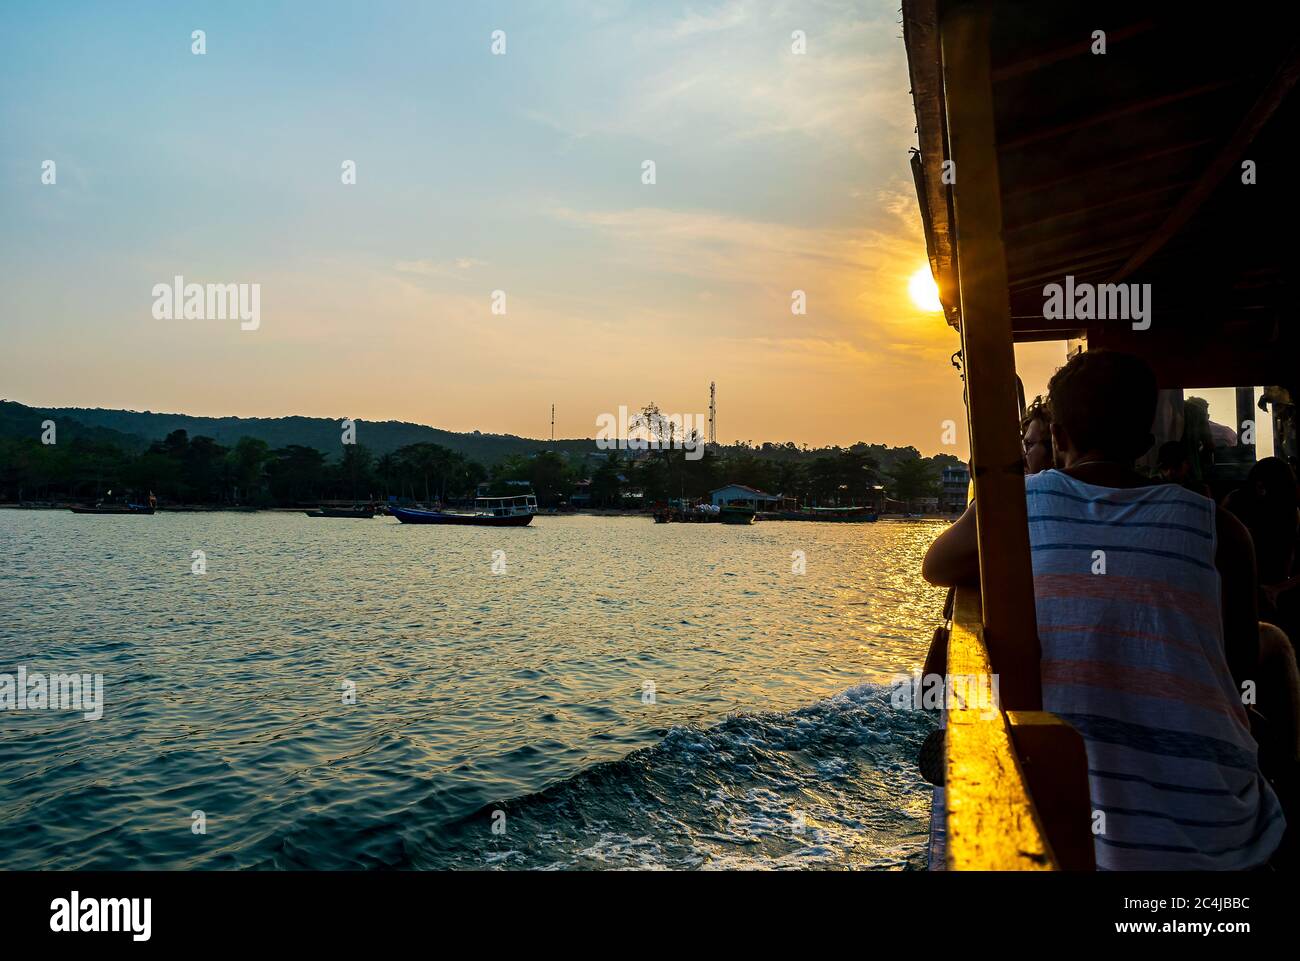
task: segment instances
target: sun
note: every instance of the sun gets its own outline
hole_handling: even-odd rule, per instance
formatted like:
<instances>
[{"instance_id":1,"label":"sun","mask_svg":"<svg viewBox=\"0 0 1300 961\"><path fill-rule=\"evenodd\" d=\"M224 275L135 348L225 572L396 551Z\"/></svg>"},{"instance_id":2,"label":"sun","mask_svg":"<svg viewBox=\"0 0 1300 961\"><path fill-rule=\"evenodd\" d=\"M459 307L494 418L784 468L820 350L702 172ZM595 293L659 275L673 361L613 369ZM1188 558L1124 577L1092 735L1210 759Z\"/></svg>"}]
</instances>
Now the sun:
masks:
<instances>
[{"instance_id":1,"label":"sun","mask_svg":"<svg viewBox=\"0 0 1300 961\"><path fill-rule=\"evenodd\" d=\"M937 288L928 265L924 265L911 276L908 287L910 295L914 303L920 310L930 312L940 312L943 308L939 298Z\"/></svg>"}]
</instances>

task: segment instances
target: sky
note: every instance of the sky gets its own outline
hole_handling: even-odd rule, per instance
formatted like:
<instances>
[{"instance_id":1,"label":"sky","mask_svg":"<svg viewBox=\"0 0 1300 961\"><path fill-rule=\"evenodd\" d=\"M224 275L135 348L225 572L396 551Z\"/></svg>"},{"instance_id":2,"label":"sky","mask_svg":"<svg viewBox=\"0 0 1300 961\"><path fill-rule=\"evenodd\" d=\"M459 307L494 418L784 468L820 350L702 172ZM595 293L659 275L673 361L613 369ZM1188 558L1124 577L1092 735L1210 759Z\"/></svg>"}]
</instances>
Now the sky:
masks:
<instances>
[{"instance_id":1,"label":"sky","mask_svg":"<svg viewBox=\"0 0 1300 961\"><path fill-rule=\"evenodd\" d=\"M115 407L206 415L351 417L547 437L554 403L557 437L595 436L597 416L654 402L666 413L706 414L710 381L718 383L718 439L848 445L861 440L966 455L961 385L948 360L958 336L908 295L908 280L926 261L908 156L916 138L897 0L530 3L4 3L0 24L0 396L34 405ZM242 331L238 318L157 319L152 288L180 274L190 284L260 284L260 326ZM1059 343L1022 350L1026 387L1035 394L1065 353ZM958 424L957 445L942 445L946 420ZM807 314L791 313L795 290L806 294ZM44 161L54 160L56 183L41 183ZM204 30L205 54L193 53L192 31ZM792 52L794 30L806 35L806 54ZM505 53L493 54L493 31L504 31ZM344 162L355 163L355 184L342 183ZM644 161L654 161L655 183L643 183ZM504 313L493 313L493 291L504 291Z\"/></svg>"}]
</instances>

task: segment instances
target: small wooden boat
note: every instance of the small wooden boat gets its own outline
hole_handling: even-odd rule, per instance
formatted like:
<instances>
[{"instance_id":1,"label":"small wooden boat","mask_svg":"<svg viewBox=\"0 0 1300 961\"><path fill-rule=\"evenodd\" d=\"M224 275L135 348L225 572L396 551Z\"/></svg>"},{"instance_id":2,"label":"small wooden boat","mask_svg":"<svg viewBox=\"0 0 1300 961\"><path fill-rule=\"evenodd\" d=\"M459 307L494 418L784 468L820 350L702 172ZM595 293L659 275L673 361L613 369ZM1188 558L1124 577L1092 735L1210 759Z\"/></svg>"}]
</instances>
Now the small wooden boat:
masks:
<instances>
[{"instance_id":1,"label":"small wooden boat","mask_svg":"<svg viewBox=\"0 0 1300 961\"><path fill-rule=\"evenodd\" d=\"M322 508L312 511L306 511L306 516L312 517L343 518L352 518L369 519L375 517L375 509L371 507L357 507L353 508Z\"/></svg>"},{"instance_id":2,"label":"small wooden boat","mask_svg":"<svg viewBox=\"0 0 1300 961\"><path fill-rule=\"evenodd\" d=\"M504 527L527 526L535 515L529 514L496 516L473 513L447 512L395 507L390 509L390 513L402 523L413 524L468 525Z\"/></svg>"},{"instance_id":3,"label":"small wooden boat","mask_svg":"<svg viewBox=\"0 0 1300 961\"><path fill-rule=\"evenodd\" d=\"M141 505L129 504L97 504L93 506L74 506L69 508L71 512L81 514L136 514L151 515L155 513L155 508L148 505Z\"/></svg>"},{"instance_id":4,"label":"small wooden boat","mask_svg":"<svg viewBox=\"0 0 1300 961\"><path fill-rule=\"evenodd\" d=\"M719 514L721 522L725 524L734 524L745 525L754 524L756 511L750 507L728 506L721 506Z\"/></svg>"},{"instance_id":5,"label":"small wooden boat","mask_svg":"<svg viewBox=\"0 0 1300 961\"><path fill-rule=\"evenodd\" d=\"M532 494L510 497L476 498L474 513L467 513L395 507L389 507L389 513L403 523L415 524L462 525L501 527L517 527L529 525L537 511L536 499Z\"/></svg>"}]
</instances>

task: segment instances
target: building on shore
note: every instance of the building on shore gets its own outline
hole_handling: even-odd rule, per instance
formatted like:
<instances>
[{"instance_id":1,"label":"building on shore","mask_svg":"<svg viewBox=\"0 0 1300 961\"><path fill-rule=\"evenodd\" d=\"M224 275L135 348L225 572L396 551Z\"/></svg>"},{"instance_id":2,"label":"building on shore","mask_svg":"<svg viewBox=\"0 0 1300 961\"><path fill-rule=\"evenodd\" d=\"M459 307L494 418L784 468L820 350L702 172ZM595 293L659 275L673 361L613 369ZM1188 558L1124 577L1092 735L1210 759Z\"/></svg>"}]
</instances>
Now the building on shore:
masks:
<instances>
[{"instance_id":1,"label":"building on shore","mask_svg":"<svg viewBox=\"0 0 1300 961\"><path fill-rule=\"evenodd\" d=\"M774 508L780 505L781 496L772 494L740 484L730 484L711 491L709 495L711 504L718 507L730 505L749 507L755 510Z\"/></svg>"},{"instance_id":2,"label":"building on shore","mask_svg":"<svg viewBox=\"0 0 1300 961\"><path fill-rule=\"evenodd\" d=\"M964 511L967 504L968 490L970 477L968 469L964 466L950 466L943 468L941 480L941 492L939 500L939 509L945 512L958 513Z\"/></svg>"}]
</instances>

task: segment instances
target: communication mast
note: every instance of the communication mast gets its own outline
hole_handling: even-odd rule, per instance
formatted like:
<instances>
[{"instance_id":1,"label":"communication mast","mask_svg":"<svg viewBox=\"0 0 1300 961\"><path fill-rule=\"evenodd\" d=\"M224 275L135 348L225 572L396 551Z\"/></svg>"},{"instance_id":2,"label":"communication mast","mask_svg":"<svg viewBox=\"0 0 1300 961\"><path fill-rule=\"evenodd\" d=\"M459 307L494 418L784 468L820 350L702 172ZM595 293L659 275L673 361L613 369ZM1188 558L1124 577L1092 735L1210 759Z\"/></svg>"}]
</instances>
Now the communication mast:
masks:
<instances>
[{"instance_id":1,"label":"communication mast","mask_svg":"<svg viewBox=\"0 0 1300 961\"><path fill-rule=\"evenodd\" d=\"M553 403L551 406L551 439L552 445L554 442L555 413L555 406Z\"/></svg>"},{"instance_id":2,"label":"communication mast","mask_svg":"<svg viewBox=\"0 0 1300 961\"><path fill-rule=\"evenodd\" d=\"M716 386L714 382L710 382L709 428L708 444L712 445L716 445Z\"/></svg>"}]
</instances>

